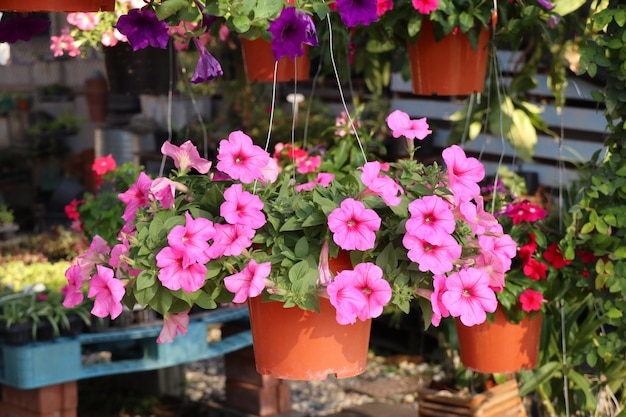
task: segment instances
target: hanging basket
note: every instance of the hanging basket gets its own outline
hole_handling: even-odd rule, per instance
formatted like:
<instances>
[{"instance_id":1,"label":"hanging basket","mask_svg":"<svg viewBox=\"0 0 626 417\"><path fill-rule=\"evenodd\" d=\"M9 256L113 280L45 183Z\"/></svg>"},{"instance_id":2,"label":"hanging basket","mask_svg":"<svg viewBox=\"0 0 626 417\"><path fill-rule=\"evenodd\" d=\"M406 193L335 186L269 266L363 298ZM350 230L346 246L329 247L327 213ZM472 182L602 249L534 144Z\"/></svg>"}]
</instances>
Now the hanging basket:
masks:
<instances>
[{"instance_id":1,"label":"hanging basket","mask_svg":"<svg viewBox=\"0 0 626 417\"><path fill-rule=\"evenodd\" d=\"M245 71L248 81L253 82L273 82L274 74L275 58L271 49L271 43L259 38L252 40L241 37L241 44ZM283 58L279 61L276 75L276 82L292 81L296 79L299 81L305 81L309 79L309 70L310 64L308 56L308 47L305 45L305 54L301 57L296 58L294 67L294 60L288 57Z\"/></svg>"},{"instance_id":2,"label":"hanging basket","mask_svg":"<svg viewBox=\"0 0 626 417\"><path fill-rule=\"evenodd\" d=\"M365 372L370 338L371 320L357 322L350 325L339 325L336 320L336 311L327 298L320 298L320 313L302 310L298 307L284 308L281 302L262 302L260 296L249 300L250 318L256 367L260 374L288 380L325 380L330 373L339 378L351 377ZM331 260L330 270L334 272L345 269L353 269L346 252L337 260Z\"/></svg>"},{"instance_id":3,"label":"hanging basket","mask_svg":"<svg viewBox=\"0 0 626 417\"><path fill-rule=\"evenodd\" d=\"M466 34L461 33L449 34L439 41L435 41L434 27L430 20L423 20L419 39L415 44L407 43L411 75L413 93L417 95L436 95L440 96L465 95L483 91L485 82L488 54L487 43L489 39L489 31L485 30L480 33L477 51L473 49Z\"/></svg>"},{"instance_id":4,"label":"hanging basket","mask_svg":"<svg viewBox=\"0 0 626 417\"><path fill-rule=\"evenodd\" d=\"M84 12L111 11L115 11L115 0L0 0L0 10L5 11L28 12Z\"/></svg>"},{"instance_id":5,"label":"hanging basket","mask_svg":"<svg viewBox=\"0 0 626 417\"><path fill-rule=\"evenodd\" d=\"M518 324L511 323L499 308L495 314L494 323L487 321L481 324L469 327L462 324L459 319L456 319L456 328L458 336L461 361L466 368L483 373L509 373L516 372L522 369L531 369L537 366L542 318L540 314L531 319L528 315Z\"/></svg>"}]
</instances>

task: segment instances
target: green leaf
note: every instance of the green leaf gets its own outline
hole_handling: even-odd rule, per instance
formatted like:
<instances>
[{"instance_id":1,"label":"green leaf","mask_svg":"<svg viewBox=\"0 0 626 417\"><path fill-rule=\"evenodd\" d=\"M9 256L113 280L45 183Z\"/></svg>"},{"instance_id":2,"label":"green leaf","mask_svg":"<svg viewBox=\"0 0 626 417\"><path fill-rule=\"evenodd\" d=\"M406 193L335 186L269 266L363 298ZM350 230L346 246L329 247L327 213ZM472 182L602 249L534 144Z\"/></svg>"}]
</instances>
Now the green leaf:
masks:
<instances>
[{"instance_id":1,"label":"green leaf","mask_svg":"<svg viewBox=\"0 0 626 417\"><path fill-rule=\"evenodd\" d=\"M606 314L609 318L616 319L621 318L623 315L623 313L619 310L613 307L614 308L609 309Z\"/></svg>"},{"instance_id":2,"label":"green leaf","mask_svg":"<svg viewBox=\"0 0 626 417\"><path fill-rule=\"evenodd\" d=\"M571 368L567 374L568 377L585 397L585 404L582 408L589 410L595 410L596 406L596 399L592 391L590 386L590 382L581 374L572 369Z\"/></svg>"},{"instance_id":3,"label":"green leaf","mask_svg":"<svg viewBox=\"0 0 626 417\"><path fill-rule=\"evenodd\" d=\"M162 2L160 6L156 8L155 13L159 19L159 20L163 20L175 14L180 10L188 6L189 2L186 0L168 0Z\"/></svg>"},{"instance_id":4,"label":"green leaf","mask_svg":"<svg viewBox=\"0 0 626 417\"><path fill-rule=\"evenodd\" d=\"M307 237L303 237L298 240L298 241L295 246L294 251L296 257L302 259L306 258L309 252L309 246Z\"/></svg>"},{"instance_id":5,"label":"green leaf","mask_svg":"<svg viewBox=\"0 0 626 417\"><path fill-rule=\"evenodd\" d=\"M534 370L529 372L524 372L524 382L520 389L519 395L523 397L537 390L540 385L547 383L554 378L560 373L562 366L559 362L552 361L554 362L549 362Z\"/></svg>"}]
</instances>

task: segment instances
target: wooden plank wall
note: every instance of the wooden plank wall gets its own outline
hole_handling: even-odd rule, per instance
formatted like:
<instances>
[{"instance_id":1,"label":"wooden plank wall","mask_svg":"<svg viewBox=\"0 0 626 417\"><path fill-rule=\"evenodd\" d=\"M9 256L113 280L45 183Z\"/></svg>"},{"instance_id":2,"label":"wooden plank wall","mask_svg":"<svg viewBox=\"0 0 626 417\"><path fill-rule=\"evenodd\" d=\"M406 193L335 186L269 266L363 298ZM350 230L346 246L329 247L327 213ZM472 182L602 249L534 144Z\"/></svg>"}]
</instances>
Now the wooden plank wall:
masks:
<instances>
[{"instance_id":1,"label":"wooden plank wall","mask_svg":"<svg viewBox=\"0 0 626 417\"><path fill-rule=\"evenodd\" d=\"M566 104L559 113L553 104L554 98L547 87L547 75L538 75L539 86L530 92L528 100L544 108L541 115L551 129L561 135L560 141L549 135L539 134L533 163L522 162L516 155L515 150L499 136L482 133L474 141L466 142L463 146L467 153L481 158L487 169L488 175L493 175L497 169L501 156L509 168L514 171L537 172L540 184L550 188L556 188L576 177L576 171L571 161L589 160L592 154L603 147L603 143L607 133L604 112L591 98L591 92L602 88L573 75L568 77L568 85L565 93ZM393 95L391 109L399 109L409 114L412 118L427 117L433 129L432 143L436 152L447 146L450 129L450 116L465 106L463 98L416 96L411 93L410 81L406 81L398 74L394 74L391 85ZM498 52L504 75L512 69L513 56L504 52ZM559 161L565 162L565 168L559 168Z\"/></svg>"}]
</instances>

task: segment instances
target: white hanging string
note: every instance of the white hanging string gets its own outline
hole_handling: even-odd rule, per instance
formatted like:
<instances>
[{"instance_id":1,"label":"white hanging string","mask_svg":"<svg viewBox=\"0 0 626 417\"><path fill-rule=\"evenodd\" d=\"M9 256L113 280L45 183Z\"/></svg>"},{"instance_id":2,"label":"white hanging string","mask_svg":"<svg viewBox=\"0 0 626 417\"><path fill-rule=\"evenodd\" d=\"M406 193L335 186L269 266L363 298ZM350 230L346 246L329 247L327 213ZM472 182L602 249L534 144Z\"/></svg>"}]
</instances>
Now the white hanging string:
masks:
<instances>
[{"instance_id":1,"label":"white hanging string","mask_svg":"<svg viewBox=\"0 0 626 417\"><path fill-rule=\"evenodd\" d=\"M336 79L341 101L343 108L346 113L350 127L351 127L365 163L367 162L367 157L358 133L353 119L349 111L346 103L344 94L343 90L334 55L333 45L333 41L332 26L330 19L330 15L327 15L328 26L329 30L329 52L332 66L334 74Z\"/></svg>"},{"instance_id":2,"label":"white hanging string","mask_svg":"<svg viewBox=\"0 0 626 417\"><path fill-rule=\"evenodd\" d=\"M173 67L174 59L174 49L171 42L167 45L169 45L169 72L168 89L167 112L167 134L168 132L167 142L171 143L173 135L172 122L172 100L174 84L174 71ZM159 177L163 176L165 167L166 157L163 153L161 161L159 172Z\"/></svg>"},{"instance_id":3,"label":"white hanging string","mask_svg":"<svg viewBox=\"0 0 626 417\"><path fill-rule=\"evenodd\" d=\"M275 60L274 66L272 88L272 95L270 113L269 123L265 146L264 149L267 152L269 152L269 148L273 123L276 101L277 77L277 72L279 60Z\"/></svg>"}]
</instances>

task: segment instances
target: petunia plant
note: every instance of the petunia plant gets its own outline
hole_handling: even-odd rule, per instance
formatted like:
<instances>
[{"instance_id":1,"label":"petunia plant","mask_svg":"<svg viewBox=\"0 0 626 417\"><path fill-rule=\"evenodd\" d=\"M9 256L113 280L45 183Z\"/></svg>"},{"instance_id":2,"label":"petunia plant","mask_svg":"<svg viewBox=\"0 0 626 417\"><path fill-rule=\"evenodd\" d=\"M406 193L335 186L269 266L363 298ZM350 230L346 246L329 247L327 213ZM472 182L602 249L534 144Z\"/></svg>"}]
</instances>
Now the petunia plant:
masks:
<instances>
[{"instance_id":1,"label":"petunia plant","mask_svg":"<svg viewBox=\"0 0 626 417\"><path fill-rule=\"evenodd\" d=\"M493 230L506 232L510 237L507 246L513 256L512 262L502 265L499 260L482 255L479 261L488 264L493 271L497 271L502 281L495 288L500 307L510 321L517 323L528 315L534 317L537 313L546 311L546 304L562 298L559 271L571 262L565 259L558 244L563 234L559 232L558 219L546 207L551 206L545 196L525 196L526 187L523 178L507 170L500 170L498 183L482 187L482 195L489 201L487 205L497 219L498 223Z\"/></svg>"},{"instance_id":2,"label":"petunia plant","mask_svg":"<svg viewBox=\"0 0 626 417\"><path fill-rule=\"evenodd\" d=\"M501 275L479 257L497 258L504 266L515 254L515 245L507 234L486 227L498 221L483 208L479 184L485 175L483 165L456 145L442 151L445 167L438 164L426 165L416 160L414 141L423 139L431 132L425 119L411 120L405 112L393 111L386 120L393 135L409 142L410 158L391 163L368 160L365 152L359 166L350 166L351 158L339 158L331 149L301 148L295 143L277 145L272 156L242 131L234 131L220 142L216 161L206 161L189 141L177 146L166 141L161 151L173 160L175 168L170 175L153 179L142 173L133 186L119 196L126 205L117 244L111 247L99 235L66 273L70 284L69 297L89 286L88 296L95 298L93 314L115 318L123 304L149 306L164 316L164 329L159 341L169 341L179 331L184 333L189 311L195 304L208 310L226 302L244 303L252 296L283 303L285 308L319 309L319 297L327 297L336 310L337 322L344 324L379 316L385 308L408 312L410 302L419 297L427 318L437 324L442 315L458 316L467 325L479 324L498 306L494 289L504 285ZM349 256L353 267L333 275L328 263L339 256ZM350 132L337 143L359 139Z\"/></svg>"}]
</instances>

